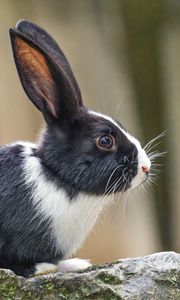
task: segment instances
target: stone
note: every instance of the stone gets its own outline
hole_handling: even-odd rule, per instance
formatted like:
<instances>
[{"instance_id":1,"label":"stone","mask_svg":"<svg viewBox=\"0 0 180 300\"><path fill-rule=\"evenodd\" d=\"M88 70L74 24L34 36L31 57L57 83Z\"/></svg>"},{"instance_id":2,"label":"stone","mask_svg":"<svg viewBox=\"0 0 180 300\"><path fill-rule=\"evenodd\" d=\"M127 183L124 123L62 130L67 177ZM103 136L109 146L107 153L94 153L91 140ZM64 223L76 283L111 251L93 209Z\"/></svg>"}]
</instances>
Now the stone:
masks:
<instances>
[{"instance_id":1,"label":"stone","mask_svg":"<svg viewBox=\"0 0 180 300\"><path fill-rule=\"evenodd\" d=\"M180 300L180 254L173 252L163 252L137 258L132 258L122 259L108 264L91 267L84 271L69 272L64 274L60 273L54 273L28 279L15 275L12 271L8 270L0 269L0 299L3 300L26 300L31 299L36 300L47 299L45 300L56 299L88 299L109 300L113 299L150 300L148 299L159 300Z\"/></svg>"}]
</instances>

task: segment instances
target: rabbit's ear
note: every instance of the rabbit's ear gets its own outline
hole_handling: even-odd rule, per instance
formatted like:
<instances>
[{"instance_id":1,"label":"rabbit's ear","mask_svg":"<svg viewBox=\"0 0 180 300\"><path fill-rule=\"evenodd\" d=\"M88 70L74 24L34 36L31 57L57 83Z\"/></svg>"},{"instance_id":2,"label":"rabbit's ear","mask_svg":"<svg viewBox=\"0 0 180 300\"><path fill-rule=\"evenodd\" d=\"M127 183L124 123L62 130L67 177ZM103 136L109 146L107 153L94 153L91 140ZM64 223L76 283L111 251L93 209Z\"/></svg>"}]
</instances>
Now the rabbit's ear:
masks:
<instances>
[{"instance_id":1,"label":"rabbit's ear","mask_svg":"<svg viewBox=\"0 0 180 300\"><path fill-rule=\"evenodd\" d=\"M46 32L45 36L43 29L40 35L40 29L38 26L38 31L31 32L31 36L25 29L24 31L17 30L21 23L14 29L10 29L10 34L13 52L16 65L22 85L31 101L42 111L47 122L62 117L72 117L77 115L80 107L83 106L80 91L71 69L64 55L56 43ZM41 35L41 39L42 41L44 36L44 42L39 41ZM26 22L26 28L28 28L28 22ZM47 41L49 36L49 42Z\"/></svg>"}]
</instances>

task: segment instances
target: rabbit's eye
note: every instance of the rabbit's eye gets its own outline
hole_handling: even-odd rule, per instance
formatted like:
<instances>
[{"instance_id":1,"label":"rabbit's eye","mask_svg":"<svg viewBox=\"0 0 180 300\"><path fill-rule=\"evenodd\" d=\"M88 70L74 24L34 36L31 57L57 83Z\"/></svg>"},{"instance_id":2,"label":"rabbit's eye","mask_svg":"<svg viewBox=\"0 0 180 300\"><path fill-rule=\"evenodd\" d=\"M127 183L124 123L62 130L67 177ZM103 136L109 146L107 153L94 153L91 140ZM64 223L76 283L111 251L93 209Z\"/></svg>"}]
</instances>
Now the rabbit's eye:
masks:
<instances>
[{"instance_id":1,"label":"rabbit's eye","mask_svg":"<svg viewBox=\"0 0 180 300\"><path fill-rule=\"evenodd\" d=\"M108 134L110 135L103 135L99 137L96 141L96 144L100 149L109 151L114 149L116 145L115 139L112 135Z\"/></svg>"}]
</instances>

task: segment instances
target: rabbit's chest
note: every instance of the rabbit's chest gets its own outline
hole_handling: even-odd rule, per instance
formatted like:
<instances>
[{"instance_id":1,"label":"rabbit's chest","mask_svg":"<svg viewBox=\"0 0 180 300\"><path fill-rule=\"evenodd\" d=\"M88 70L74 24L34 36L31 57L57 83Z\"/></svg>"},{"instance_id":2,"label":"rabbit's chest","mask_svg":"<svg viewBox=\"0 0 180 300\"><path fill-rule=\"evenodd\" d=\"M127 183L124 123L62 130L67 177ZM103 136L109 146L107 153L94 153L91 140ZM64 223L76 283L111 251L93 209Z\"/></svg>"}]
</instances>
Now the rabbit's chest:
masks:
<instances>
[{"instance_id":1,"label":"rabbit's chest","mask_svg":"<svg viewBox=\"0 0 180 300\"><path fill-rule=\"evenodd\" d=\"M36 213L43 218L43 216L51 221L47 230L48 231L49 239L57 248L57 250L60 250L64 257L68 257L72 255L75 250L79 248L94 224L100 212L108 201L106 196L105 200L101 197L100 197L79 193L77 197L72 200L70 200L64 189L60 189L51 181L47 180L42 169L40 161L36 157L32 156L32 149L26 146L25 151L25 159L24 170L26 186L32 186L32 200Z\"/></svg>"},{"instance_id":2,"label":"rabbit's chest","mask_svg":"<svg viewBox=\"0 0 180 300\"><path fill-rule=\"evenodd\" d=\"M70 257L81 245L84 240L96 221L96 220L104 205L104 201L96 196L88 196L84 194L79 194L77 198L70 201L63 189L56 191L51 189L51 186L47 186L45 191L36 194L42 195L39 201L38 209L40 209L42 214L51 219L51 224L52 230L53 240L58 250L61 250L64 258Z\"/></svg>"},{"instance_id":3,"label":"rabbit's chest","mask_svg":"<svg viewBox=\"0 0 180 300\"><path fill-rule=\"evenodd\" d=\"M59 209L51 215L52 221L57 242L57 245L61 250L65 258L70 257L82 244L84 240L96 221L99 214L104 206L97 197L93 196L88 197L88 196L84 194L80 194L73 202L70 202L68 198L67 200L65 195L64 196L62 192L61 197L58 205Z\"/></svg>"}]
</instances>

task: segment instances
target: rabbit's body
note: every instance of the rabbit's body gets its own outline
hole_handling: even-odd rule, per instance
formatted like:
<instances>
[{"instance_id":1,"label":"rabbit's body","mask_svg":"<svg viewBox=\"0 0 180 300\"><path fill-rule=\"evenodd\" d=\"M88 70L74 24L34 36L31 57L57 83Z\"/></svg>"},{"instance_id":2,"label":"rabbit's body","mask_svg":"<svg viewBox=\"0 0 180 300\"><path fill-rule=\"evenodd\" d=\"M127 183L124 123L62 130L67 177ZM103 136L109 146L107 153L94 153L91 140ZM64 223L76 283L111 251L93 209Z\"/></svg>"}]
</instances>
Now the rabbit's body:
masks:
<instances>
[{"instance_id":1,"label":"rabbit's body","mask_svg":"<svg viewBox=\"0 0 180 300\"><path fill-rule=\"evenodd\" d=\"M94 224L99 214L106 205L111 202L112 195L117 192L124 192L144 182L147 178L151 163L148 157L137 139L131 136L118 122L107 116L87 109L83 104L80 91L69 64L59 47L49 34L35 24L25 21L20 21L15 28L10 30L11 41L16 65L21 82L29 98L42 113L46 122L46 126L37 145L26 143L19 143L1 147L0 152L0 267L9 268L19 275L27 276L55 269L58 264L60 270L68 270L87 267L89 263L79 260L66 260L79 248Z\"/></svg>"},{"instance_id":2,"label":"rabbit's body","mask_svg":"<svg viewBox=\"0 0 180 300\"><path fill-rule=\"evenodd\" d=\"M19 143L5 146L0 149L0 227L0 266L12 269L18 274L20 269L20 275L28 275L28 271L32 272L32 268L38 263L46 262L57 264L59 260L65 259L71 256L80 246L95 222L99 213L107 201L101 200L99 196L93 195L88 195L82 192L78 193L72 199L68 194L68 192L57 184L52 181L51 174L48 169L45 175L44 170L45 166L41 163L41 159L36 154L36 145L29 143ZM8 182L8 188L4 190L3 186L4 182ZM24 264L24 270L21 269Z\"/></svg>"}]
</instances>

